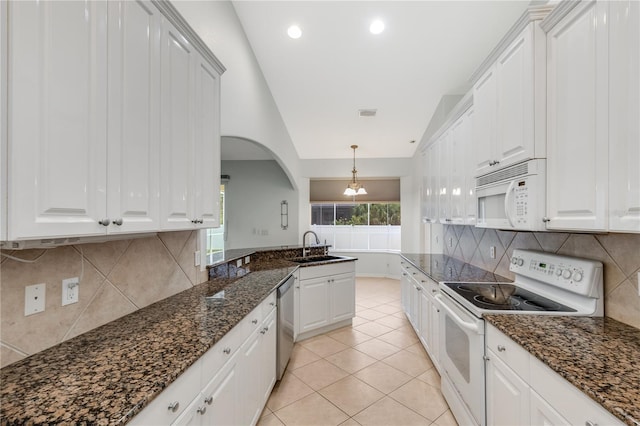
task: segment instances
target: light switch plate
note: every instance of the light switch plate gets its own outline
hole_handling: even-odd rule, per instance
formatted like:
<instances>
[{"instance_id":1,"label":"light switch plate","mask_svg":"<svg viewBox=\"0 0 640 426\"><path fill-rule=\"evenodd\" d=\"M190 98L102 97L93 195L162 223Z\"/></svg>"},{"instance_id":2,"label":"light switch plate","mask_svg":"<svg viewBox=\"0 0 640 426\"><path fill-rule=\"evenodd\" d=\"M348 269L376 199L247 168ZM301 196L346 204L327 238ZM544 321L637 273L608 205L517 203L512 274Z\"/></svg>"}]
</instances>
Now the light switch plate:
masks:
<instances>
[{"instance_id":1,"label":"light switch plate","mask_svg":"<svg viewBox=\"0 0 640 426\"><path fill-rule=\"evenodd\" d=\"M45 303L46 283L40 283L25 287L25 316L26 316L45 311Z\"/></svg>"}]
</instances>

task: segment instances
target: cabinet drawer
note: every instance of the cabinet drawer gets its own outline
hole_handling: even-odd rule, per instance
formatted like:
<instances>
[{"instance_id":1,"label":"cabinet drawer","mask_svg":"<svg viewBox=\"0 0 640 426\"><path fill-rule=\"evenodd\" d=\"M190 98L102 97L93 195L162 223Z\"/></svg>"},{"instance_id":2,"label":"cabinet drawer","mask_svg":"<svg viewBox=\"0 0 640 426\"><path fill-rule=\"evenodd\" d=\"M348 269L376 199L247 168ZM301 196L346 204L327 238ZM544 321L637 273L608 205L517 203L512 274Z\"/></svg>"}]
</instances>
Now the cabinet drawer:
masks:
<instances>
[{"instance_id":1,"label":"cabinet drawer","mask_svg":"<svg viewBox=\"0 0 640 426\"><path fill-rule=\"evenodd\" d=\"M355 261L350 261L348 262L342 262L324 265L308 267L301 267L299 270L301 280L309 279L338 274L351 272L355 271Z\"/></svg>"},{"instance_id":2,"label":"cabinet drawer","mask_svg":"<svg viewBox=\"0 0 640 426\"><path fill-rule=\"evenodd\" d=\"M261 320L263 320L268 317L268 316L276 307L276 300L277 290L271 293L261 304Z\"/></svg>"},{"instance_id":3,"label":"cabinet drawer","mask_svg":"<svg viewBox=\"0 0 640 426\"><path fill-rule=\"evenodd\" d=\"M202 369L201 386L205 386L224 365L230 359L231 359L247 338L258 326L260 322L259 308L256 308L230 331L201 357ZM254 325L252 319L258 320Z\"/></svg>"},{"instance_id":4,"label":"cabinet drawer","mask_svg":"<svg viewBox=\"0 0 640 426\"><path fill-rule=\"evenodd\" d=\"M558 374L545 365L535 357L531 357L531 387L563 417L572 425L583 425L587 424L600 425L622 425L623 423L596 402L591 399L581 391Z\"/></svg>"},{"instance_id":5,"label":"cabinet drawer","mask_svg":"<svg viewBox=\"0 0 640 426\"><path fill-rule=\"evenodd\" d=\"M199 359L174 381L137 415L132 420L129 424L136 425L169 424L175 421L178 417L199 394L201 387L200 377L201 369L201 364Z\"/></svg>"},{"instance_id":6,"label":"cabinet drawer","mask_svg":"<svg viewBox=\"0 0 640 426\"><path fill-rule=\"evenodd\" d=\"M519 345L493 326L487 323L486 336L486 346L499 358L519 375L525 382L529 382L529 368L530 354Z\"/></svg>"}]
</instances>

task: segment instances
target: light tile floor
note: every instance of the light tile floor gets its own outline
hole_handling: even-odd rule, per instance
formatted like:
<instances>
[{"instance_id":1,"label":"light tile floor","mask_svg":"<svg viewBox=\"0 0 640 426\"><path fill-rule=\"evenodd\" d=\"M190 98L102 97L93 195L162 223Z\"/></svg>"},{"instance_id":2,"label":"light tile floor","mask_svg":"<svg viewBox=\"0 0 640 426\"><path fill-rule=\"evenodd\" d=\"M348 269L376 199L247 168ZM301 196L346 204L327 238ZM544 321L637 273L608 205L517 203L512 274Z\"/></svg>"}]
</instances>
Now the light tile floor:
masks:
<instances>
[{"instance_id":1,"label":"light tile floor","mask_svg":"<svg viewBox=\"0 0 640 426\"><path fill-rule=\"evenodd\" d=\"M296 343L288 366L283 378L275 387L259 422L258 426L287 425L326 425L382 425L386 426L425 425L445 426L457 424L440 392L440 377L402 311L400 301L400 284L398 280L375 278L356 278L356 315L352 325Z\"/></svg>"}]
</instances>

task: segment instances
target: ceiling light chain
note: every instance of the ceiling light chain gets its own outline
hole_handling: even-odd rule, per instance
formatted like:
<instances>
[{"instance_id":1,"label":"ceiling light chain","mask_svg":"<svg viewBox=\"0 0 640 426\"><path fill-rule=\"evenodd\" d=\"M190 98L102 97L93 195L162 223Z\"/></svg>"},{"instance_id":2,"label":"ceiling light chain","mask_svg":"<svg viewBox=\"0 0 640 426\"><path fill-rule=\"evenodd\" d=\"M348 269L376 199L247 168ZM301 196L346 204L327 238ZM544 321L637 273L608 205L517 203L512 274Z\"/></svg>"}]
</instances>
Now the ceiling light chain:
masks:
<instances>
[{"instance_id":1,"label":"ceiling light chain","mask_svg":"<svg viewBox=\"0 0 640 426\"><path fill-rule=\"evenodd\" d=\"M365 195L368 193L365 189L357 180L357 171L355 163L355 151L358 147L358 145L350 145L353 150L353 160L352 181L348 185L344 192L344 195L347 196Z\"/></svg>"}]
</instances>

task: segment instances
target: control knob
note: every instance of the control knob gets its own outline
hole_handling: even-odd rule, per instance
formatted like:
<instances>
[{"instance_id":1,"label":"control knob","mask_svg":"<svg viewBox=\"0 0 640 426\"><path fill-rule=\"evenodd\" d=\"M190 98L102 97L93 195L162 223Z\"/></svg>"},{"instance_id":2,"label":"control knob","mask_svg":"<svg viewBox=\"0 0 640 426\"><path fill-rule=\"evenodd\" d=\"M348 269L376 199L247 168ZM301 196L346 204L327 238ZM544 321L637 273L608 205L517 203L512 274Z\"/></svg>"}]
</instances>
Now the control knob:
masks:
<instances>
[{"instance_id":1,"label":"control knob","mask_svg":"<svg viewBox=\"0 0 640 426\"><path fill-rule=\"evenodd\" d=\"M556 271L556 275L559 276L561 276L563 272L564 271L560 268L559 267Z\"/></svg>"},{"instance_id":2,"label":"control knob","mask_svg":"<svg viewBox=\"0 0 640 426\"><path fill-rule=\"evenodd\" d=\"M575 272L573 278L575 282L578 282L582 280L583 276L584 275L580 272Z\"/></svg>"},{"instance_id":3,"label":"control knob","mask_svg":"<svg viewBox=\"0 0 640 426\"><path fill-rule=\"evenodd\" d=\"M517 261L517 265L519 266L523 266L524 262L525 261L521 258L518 258Z\"/></svg>"},{"instance_id":4,"label":"control knob","mask_svg":"<svg viewBox=\"0 0 640 426\"><path fill-rule=\"evenodd\" d=\"M565 269L562 273L562 277L566 279L569 279L571 277L572 273L569 269Z\"/></svg>"}]
</instances>

